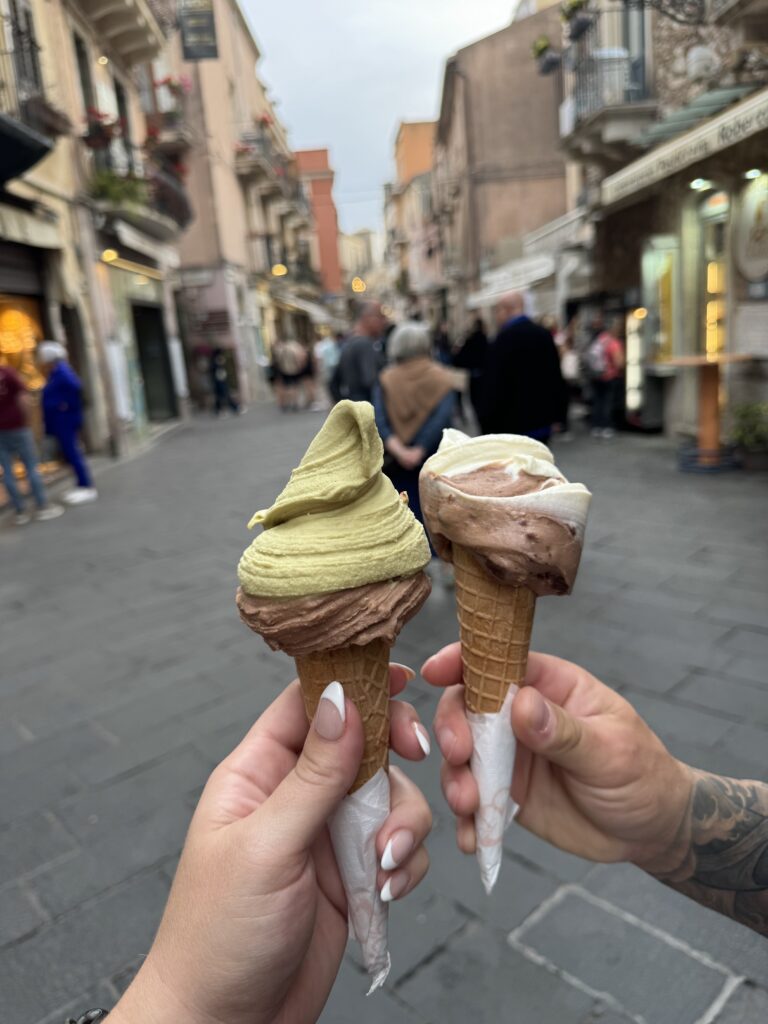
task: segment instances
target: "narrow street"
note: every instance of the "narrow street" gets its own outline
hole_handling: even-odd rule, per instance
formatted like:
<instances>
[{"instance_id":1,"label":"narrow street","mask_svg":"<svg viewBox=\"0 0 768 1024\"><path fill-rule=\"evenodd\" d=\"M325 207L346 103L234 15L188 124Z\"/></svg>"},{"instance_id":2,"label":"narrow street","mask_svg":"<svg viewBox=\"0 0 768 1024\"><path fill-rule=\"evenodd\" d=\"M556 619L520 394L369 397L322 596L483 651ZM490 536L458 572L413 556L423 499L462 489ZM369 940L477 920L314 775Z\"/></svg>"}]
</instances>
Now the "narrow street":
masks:
<instances>
[{"instance_id":1,"label":"narrow street","mask_svg":"<svg viewBox=\"0 0 768 1024\"><path fill-rule=\"evenodd\" d=\"M252 512L271 503L322 420L322 414L281 415L264 405L239 418L198 419L135 460L107 467L98 478L100 500L50 523L0 529L0 620L4 629L0 691L0 1006L8 1024L56 1024L90 1006L112 1006L148 948L163 906L192 808L207 774L292 676L292 663L269 650L241 624L234 604L235 570ZM435 811L431 874L418 892L391 910L392 975L384 992L365 1000L366 982L352 948L323 1019L326 1024L458 1024L511 1021L521 1024L751 1024L768 1019L768 942L677 895L629 866L593 866L548 847L513 825L497 891L486 899L473 860L461 858L439 791L437 751L409 772L422 785ZM723 774L765 778L768 743L768 558L765 475L740 473L710 478L677 473L673 450L660 438L621 437L610 443L579 439L555 450L566 475L591 487L595 497L575 596L538 602L534 646L582 663L629 698L680 758ZM456 637L452 594L437 587L423 611L400 637L395 657L417 669L437 645ZM430 726L437 695L417 680L409 694Z\"/></svg>"}]
</instances>

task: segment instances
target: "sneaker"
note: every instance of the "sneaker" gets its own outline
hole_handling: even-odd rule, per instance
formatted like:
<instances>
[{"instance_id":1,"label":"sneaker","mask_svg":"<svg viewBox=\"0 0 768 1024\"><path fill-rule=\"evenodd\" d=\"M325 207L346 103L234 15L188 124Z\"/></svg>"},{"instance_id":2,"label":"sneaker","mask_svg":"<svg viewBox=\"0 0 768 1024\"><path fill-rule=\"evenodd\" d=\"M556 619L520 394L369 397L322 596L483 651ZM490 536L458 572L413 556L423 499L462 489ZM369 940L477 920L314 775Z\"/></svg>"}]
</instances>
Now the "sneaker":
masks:
<instances>
[{"instance_id":1,"label":"sneaker","mask_svg":"<svg viewBox=\"0 0 768 1024\"><path fill-rule=\"evenodd\" d=\"M92 502L96 500L98 496L97 489L90 487L78 487L64 495L62 499L66 504L73 505L77 505Z\"/></svg>"},{"instance_id":2,"label":"sneaker","mask_svg":"<svg viewBox=\"0 0 768 1024\"><path fill-rule=\"evenodd\" d=\"M615 431L611 428L606 428L602 430L601 435L603 439L612 439L615 435Z\"/></svg>"},{"instance_id":3,"label":"sneaker","mask_svg":"<svg viewBox=\"0 0 768 1024\"><path fill-rule=\"evenodd\" d=\"M34 517L36 521L47 521L55 519L63 515L64 509L61 505L55 504L51 504L42 509L40 509L36 512Z\"/></svg>"},{"instance_id":4,"label":"sneaker","mask_svg":"<svg viewBox=\"0 0 768 1024\"><path fill-rule=\"evenodd\" d=\"M14 517L14 521L15 525L20 527L28 524L31 522L31 518L29 514L25 512L16 513Z\"/></svg>"}]
</instances>

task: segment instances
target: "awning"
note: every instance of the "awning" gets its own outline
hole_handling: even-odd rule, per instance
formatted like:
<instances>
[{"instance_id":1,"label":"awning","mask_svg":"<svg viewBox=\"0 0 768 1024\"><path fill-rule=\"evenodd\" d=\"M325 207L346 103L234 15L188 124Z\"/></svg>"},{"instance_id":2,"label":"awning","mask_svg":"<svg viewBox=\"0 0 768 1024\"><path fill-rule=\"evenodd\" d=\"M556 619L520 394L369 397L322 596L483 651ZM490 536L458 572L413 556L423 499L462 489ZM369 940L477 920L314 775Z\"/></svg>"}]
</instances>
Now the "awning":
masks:
<instances>
[{"instance_id":1,"label":"awning","mask_svg":"<svg viewBox=\"0 0 768 1024\"><path fill-rule=\"evenodd\" d=\"M39 248L52 249L61 249L63 244L57 223L48 219L44 219L24 209L0 204L0 238L6 241Z\"/></svg>"},{"instance_id":2,"label":"awning","mask_svg":"<svg viewBox=\"0 0 768 1024\"><path fill-rule=\"evenodd\" d=\"M684 106L671 112L648 128L641 138L640 143L649 147L666 141L696 127L708 118L713 116L755 91L757 87L754 83L711 89L701 94Z\"/></svg>"},{"instance_id":3,"label":"awning","mask_svg":"<svg viewBox=\"0 0 768 1024\"><path fill-rule=\"evenodd\" d=\"M502 266L482 275L482 287L480 291L470 294L466 304L468 309L476 309L492 305L508 292L526 288L553 275L555 271L555 259L552 255L543 254L538 256L524 257L510 261Z\"/></svg>"},{"instance_id":4,"label":"awning","mask_svg":"<svg viewBox=\"0 0 768 1024\"><path fill-rule=\"evenodd\" d=\"M329 326L332 322L332 318L329 312L321 305L293 295L282 292L275 294L275 301L282 305L290 311L295 311L302 312L309 316L313 324L318 325L324 325Z\"/></svg>"},{"instance_id":5,"label":"awning","mask_svg":"<svg viewBox=\"0 0 768 1024\"><path fill-rule=\"evenodd\" d=\"M603 206L610 206L716 153L768 129L768 87L754 94L703 124L661 145L603 181L601 187L601 202Z\"/></svg>"}]
</instances>

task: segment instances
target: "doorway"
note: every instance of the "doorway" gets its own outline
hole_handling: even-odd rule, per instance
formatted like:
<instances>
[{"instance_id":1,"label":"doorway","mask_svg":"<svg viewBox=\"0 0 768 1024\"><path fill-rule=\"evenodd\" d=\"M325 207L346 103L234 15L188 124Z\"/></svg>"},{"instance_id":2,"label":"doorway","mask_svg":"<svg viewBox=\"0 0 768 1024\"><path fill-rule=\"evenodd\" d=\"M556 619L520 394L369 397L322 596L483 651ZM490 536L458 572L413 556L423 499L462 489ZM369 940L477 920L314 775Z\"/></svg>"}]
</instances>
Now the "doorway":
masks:
<instances>
[{"instance_id":1,"label":"doorway","mask_svg":"<svg viewBox=\"0 0 768 1024\"><path fill-rule=\"evenodd\" d=\"M178 408L174 387L161 307L156 306L132 304L133 323L144 387L144 394L148 419L152 421L164 421L178 417Z\"/></svg>"}]
</instances>

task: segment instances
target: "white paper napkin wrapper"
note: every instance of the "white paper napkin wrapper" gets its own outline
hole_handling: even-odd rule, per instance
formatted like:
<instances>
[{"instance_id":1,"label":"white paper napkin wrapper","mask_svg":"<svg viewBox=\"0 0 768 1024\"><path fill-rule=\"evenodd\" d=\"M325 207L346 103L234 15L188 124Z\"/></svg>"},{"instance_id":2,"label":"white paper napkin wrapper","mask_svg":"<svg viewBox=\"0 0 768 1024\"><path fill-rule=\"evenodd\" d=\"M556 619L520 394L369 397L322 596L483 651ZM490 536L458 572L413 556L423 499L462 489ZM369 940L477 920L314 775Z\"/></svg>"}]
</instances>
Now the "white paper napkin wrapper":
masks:
<instances>
[{"instance_id":1,"label":"white paper napkin wrapper","mask_svg":"<svg viewBox=\"0 0 768 1024\"><path fill-rule=\"evenodd\" d=\"M512 687L506 697L501 711L494 713L467 713L473 740L473 750L470 767L479 789L480 807L475 817L477 840L477 857L485 890L489 895L497 880L503 855L502 836L520 808L512 799L510 791L515 759L516 741L511 724L511 706L518 688Z\"/></svg>"},{"instance_id":2,"label":"white paper napkin wrapper","mask_svg":"<svg viewBox=\"0 0 768 1024\"><path fill-rule=\"evenodd\" d=\"M376 836L390 812L390 787L388 774L381 768L365 785L345 798L330 822L331 839L347 897L351 931L361 946L365 966L372 978L369 995L385 983L392 962L387 948L388 906L382 902L377 884L378 860L375 844Z\"/></svg>"}]
</instances>

